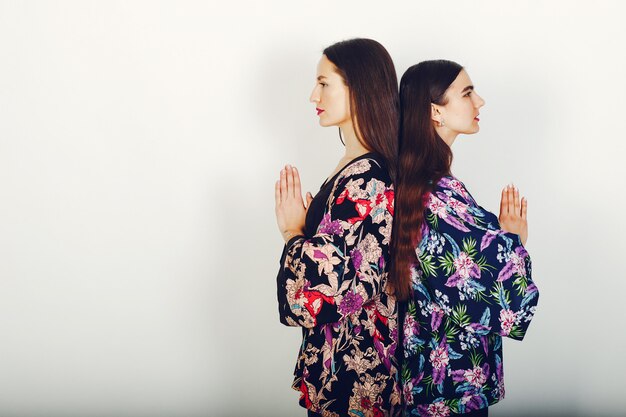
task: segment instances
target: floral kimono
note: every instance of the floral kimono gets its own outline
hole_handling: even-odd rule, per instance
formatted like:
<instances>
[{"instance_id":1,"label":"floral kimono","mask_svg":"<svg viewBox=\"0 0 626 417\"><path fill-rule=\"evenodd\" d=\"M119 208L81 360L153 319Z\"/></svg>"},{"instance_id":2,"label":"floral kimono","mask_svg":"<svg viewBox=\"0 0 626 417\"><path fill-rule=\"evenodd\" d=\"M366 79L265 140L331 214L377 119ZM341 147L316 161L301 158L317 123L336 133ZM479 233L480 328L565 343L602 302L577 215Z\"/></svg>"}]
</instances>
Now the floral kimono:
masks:
<instances>
[{"instance_id":1,"label":"floral kimono","mask_svg":"<svg viewBox=\"0 0 626 417\"><path fill-rule=\"evenodd\" d=\"M504 397L502 343L502 336L522 340L534 314L538 300L538 289L531 279L531 264L529 255L522 245L518 235L504 232L499 225L498 218L478 205L460 181L452 177L443 177L427 197L422 239L416 251L419 263L412 268L413 297L402 306L404 355L401 376L407 415L414 416L445 417L452 413L465 413L492 405Z\"/></svg>"},{"instance_id":2,"label":"floral kimono","mask_svg":"<svg viewBox=\"0 0 626 417\"><path fill-rule=\"evenodd\" d=\"M386 170L374 154L366 154L352 161L334 177L324 184L312 202L307 213L305 236L295 237L288 242L283 253L277 281L280 320L285 325L302 327L303 337L294 374L293 388L300 392L300 405L324 416L395 416L401 412L401 397L395 354L398 333L396 300L385 292L393 209L393 187Z\"/></svg>"}]
</instances>

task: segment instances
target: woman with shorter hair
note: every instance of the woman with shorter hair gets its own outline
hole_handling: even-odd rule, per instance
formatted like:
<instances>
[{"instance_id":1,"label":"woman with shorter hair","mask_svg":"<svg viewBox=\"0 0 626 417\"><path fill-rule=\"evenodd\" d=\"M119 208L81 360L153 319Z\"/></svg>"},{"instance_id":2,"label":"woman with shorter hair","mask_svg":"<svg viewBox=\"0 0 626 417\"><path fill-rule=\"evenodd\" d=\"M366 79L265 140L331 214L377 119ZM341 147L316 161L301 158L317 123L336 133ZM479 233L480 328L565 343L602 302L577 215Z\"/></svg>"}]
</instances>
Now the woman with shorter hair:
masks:
<instances>
[{"instance_id":1,"label":"woman with shorter hair","mask_svg":"<svg viewBox=\"0 0 626 417\"><path fill-rule=\"evenodd\" d=\"M389 282L401 304L403 362L401 375L407 414L413 416L487 416L488 408L504 397L502 350L502 336L519 340L523 338L534 314L538 298L538 290L531 278L531 260L524 246L527 239L527 202L512 185L502 190L499 218L482 208L473 198L464 184L451 174L452 153L450 148L459 134L473 134L479 131L479 110L484 104L463 67L449 60L423 61L409 68L402 77L400 88L401 122L392 247L393 256Z\"/></svg>"},{"instance_id":2,"label":"woman with shorter hair","mask_svg":"<svg viewBox=\"0 0 626 417\"><path fill-rule=\"evenodd\" d=\"M385 292L394 196L392 181L394 175L399 117L396 73L390 56L380 43L367 39L353 39L335 44L325 49L317 67L316 83L310 98L315 105L321 126L338 126L345 143L345 154L314 198L307 194L307 204L303 201L298 170L288 165L281 171L275 189L277 223L286 245L280 263L277 286L280 320L285 325L301 327L303 336L297 361L293 388L300 392L300 405L308 409L309 416L397 416L401 411L401 394L398 381L395 353L397 341L397 302Z\"/></svg>"}]
</instances>

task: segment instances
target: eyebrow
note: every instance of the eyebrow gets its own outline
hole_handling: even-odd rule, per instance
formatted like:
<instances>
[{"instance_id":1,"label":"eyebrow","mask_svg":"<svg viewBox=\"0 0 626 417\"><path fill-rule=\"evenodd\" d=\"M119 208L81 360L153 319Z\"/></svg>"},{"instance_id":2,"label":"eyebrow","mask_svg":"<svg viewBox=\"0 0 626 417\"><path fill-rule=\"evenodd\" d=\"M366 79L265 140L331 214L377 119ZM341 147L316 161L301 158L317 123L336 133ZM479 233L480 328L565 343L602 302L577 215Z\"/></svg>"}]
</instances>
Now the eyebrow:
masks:
<instances>
[{"instance_id":1,"label":"eyebrow","mask_svg":"<svg viewBox=\"0 0 626 417\"><path fill-rule=\"evenodd\" d=\"M467 86L460 92L463 93L469 90L474 90L474 86L472 85L468 85L470 86Z\"/></svg>"},{"instance_id":2,"label":"eyebrow","mask_svg":"<svg viewBox=\"0 0 626 417\"><path fill-rule=\"evenodd\" d=\"M324 79L328 78L325 76L321 75L317 77L317 79L318 81Z\"/></svg>"}]
</instances>

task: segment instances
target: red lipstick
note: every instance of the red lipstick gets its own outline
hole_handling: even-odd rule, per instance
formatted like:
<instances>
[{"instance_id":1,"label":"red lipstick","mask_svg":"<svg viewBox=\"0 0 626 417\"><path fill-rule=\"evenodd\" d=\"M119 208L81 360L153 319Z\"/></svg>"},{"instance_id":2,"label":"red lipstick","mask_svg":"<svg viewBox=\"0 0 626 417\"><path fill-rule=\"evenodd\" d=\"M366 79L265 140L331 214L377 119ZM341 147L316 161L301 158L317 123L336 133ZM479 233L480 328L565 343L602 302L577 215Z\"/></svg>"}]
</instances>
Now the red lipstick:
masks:
<instances>
[{"instance_id":1,"label":"red lipstick","mask_svg":"<svg viewBox=\"0 0 626 417\"><path fill-rule=\"evenodd\" d=\"M323 111L324 113L324 110L319 108L316 108L317 113L318 117Z\"/></svg>"}]
</instances>

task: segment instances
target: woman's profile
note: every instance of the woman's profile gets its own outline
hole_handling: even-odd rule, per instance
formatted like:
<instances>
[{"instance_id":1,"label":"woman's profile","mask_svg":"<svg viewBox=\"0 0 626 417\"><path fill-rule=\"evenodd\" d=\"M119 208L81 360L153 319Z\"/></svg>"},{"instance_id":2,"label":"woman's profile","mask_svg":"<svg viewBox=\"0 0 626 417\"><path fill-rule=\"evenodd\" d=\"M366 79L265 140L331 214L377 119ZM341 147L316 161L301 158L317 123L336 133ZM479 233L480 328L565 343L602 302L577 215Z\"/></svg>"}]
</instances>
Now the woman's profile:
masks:
<instances>
[{"instance_id":1,"label":"woman's profile","mask_svg":"<svg viewBox=\"0 0 626 417\"><path fill-rule=\"evenodd\" d=\"M388 266L394 195L392 179L394 175L399 117L397 79L392 60L386 50L377 42L367 39L354 39L334 44L325 49L317 67L316 84L310 97L322 126L338 126L345 144L345 155L314 197L307 194L307 204L303 201L297 168L288 165L281 172L275 190L277 223L286 245L280 263L277 286L280 320L285 325L301 327L303 337L297 359L293 388L300 392L300 405L308 409L309 416L367 416L398 415L401 409L395 354L398 328L396 300L385 292Z\"/></svg>"},{"instance_id":2,"label":"woman's profile","mask_svg":"<svg viewBox=\"0 0 626 417\"><path fill-rule=\"evenodd\" d=\"M477 94L467 73L459 64L444 60L422 62L409 68L403 76L400 84L401 124L392 247L393 258L389 282L401 302L402 340L402 385L408 415L441 417L461 414L467 416L486 416L488 408L504 397L502 346L502 336L522 340L533 317L538 299L538 290L531 278L530 258L524 247L527 237L527 201L519 198L519 191L511 185L502 190L499 218L478 205L463 183L450 174L452 155L450 147L459 134L473 134L479 131L479 111L485 102Z\"/></svg>"}]
</instances>

